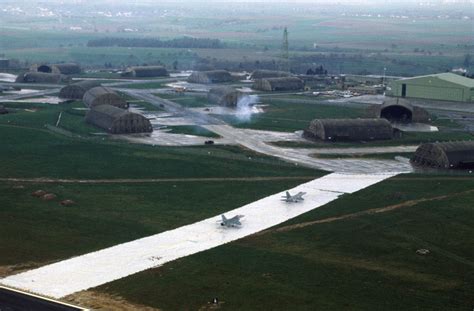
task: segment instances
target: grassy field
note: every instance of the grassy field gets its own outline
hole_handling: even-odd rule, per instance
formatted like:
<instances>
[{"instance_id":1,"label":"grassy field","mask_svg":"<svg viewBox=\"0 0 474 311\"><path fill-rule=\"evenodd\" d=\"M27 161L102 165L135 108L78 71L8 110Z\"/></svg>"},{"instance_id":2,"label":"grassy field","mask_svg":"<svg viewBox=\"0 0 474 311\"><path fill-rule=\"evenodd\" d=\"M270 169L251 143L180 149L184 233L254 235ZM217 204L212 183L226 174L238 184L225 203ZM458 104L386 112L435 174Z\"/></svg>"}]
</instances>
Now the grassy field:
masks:
<instances>
[{"instance_id":1,"label":"grassy field","mask_svg":"<svg viewBox=\"0 0 474 311\"><path fill-rule=\"evenodd\" d=\"M62 183L52 184L20 182L16 183L0 181L0 206L0 253L4 254L0 260L0 274L65 258L183 225L244 204L303 182L310 177L321 176L321 172L294 166L270 157L260 155L235 147L155 147L108 140L105 136L90 135L99 131L83 122L84 111L74 109L82 106L81 102L59 105L7 103L8 107L17 109L15 113L0 116L0 134L2 138L2 147L0 151L0 178L119 179L119 184L67 184ZM182 180L166 183L127 184L123 179L145 179L177 178ZM58 196L57 200L47 202L31 197L30 193L39 189L54 193ZM76 137L60 135L45 128L45 124L54 125L62 111L60 127L72 132ZM252 181L252 177L273 177L294 176L298 179L285 181L278 180ZM222 179L214 182L186 182L185 178L211 177ZM59 200L70 199L78 203L70 207L59 207ZM236 177L245 178L249 181L227 180Z\"/></svg>"},{"instance_id":2,"label":"grassy field","mask_svg":"<svg viewBox=\"0 0 474 311\"><path fill-rule=\"evenodd\" d=\"M316 158L325 159L392 159L392 161L395 157L399 156L407 158L411 158L414 153L390 153L356 154L320 154L316 153L312 155L312 156Z\"/></svg>"},{"instance_id":3,"label":"grassy field","mask_svg":"<svg viewBox=\"0 0 474 311\"><path fill-rule=\"evenodd\" d=\"M224 180L211 182L200 181L188 182L183 181L135 184L126 183L114 184L41 184L0 182L0 206L0 254L0 274L9 272L29 266L34 266L88 252L164 231L210 217L304 182L304 178L300 180L278 181L229 181ZM29 194L39 189L56 194L58 198L52 201L45 201L33 197ZM59 200L72 199L76 205L64 207L59 205ZM16 266L7 268L10 264Z\"/></svg>"},{"instance_id":4,"label":"grassy field","mask_svg":"<svg viewBox=\"0 0 474 311\"><path fill-rule=\"evenodd\" d=\"M269 105L264 108L265 112L260 114L253 114L247 123L233 116L218 116L233 125L240 128L249 128L253 129L266 130L290 132L301 130L307 127L310 121L316 118L355 118L365 116L365 110L358 108L334 106L318 104L300 103L291 103L279 100L274 100L270 98L261 97L263 104Z\"/></svg>"},{"instance_id":5,"label":"grassy field","mask_svg":"<svg viewBox=\"0 0 474 311\"><path fill-rule=\"evenodd\" d=\"M119 86L122 88L137 89L155 89L164 87L164 84L159 82L149 82L145 83L135 83L123 85Z\"/></svg>"},{"instance_id":6,"label":"grassy field","mask_svg":"<svg viewBox=\"0 0 474 311\"><path fill-rule=\"evenodd\" d=\"M183 134L202 136L212 138L217 138L221 137L221 136L200 126L171 126L167 127L167 128L171 129L170 133Z\"/></svg>"},{"instance_id":7,"label":"grassy field","mask_svg":"<svg viewBox=\"0 0 474 311\"><path fill-rule=\"evenodd\" d=\"M201 107L212 106L209 102L206 96L196 96L188 95L166 94L158 94L156 95L162 98L167 99L168 99L181 105L184 107L191 108L196 108Z\"/></svg>"},{"instance_id":8,"label":"grassy field","mask_svg":"<svg viewBox=\"0 0 474 311\"><path fill-rule=\"evenodd\" d=\"M127 102L131 104L133 108L133 104L134 105L145 110L146 111L162 111L164 110L148 102L146 102L142 100L128 100Z\"/></svg>"},{"instance_id":9,"label":"grassy field","mask_svg":"<svg viewBox=\"0 0 474 311\"><path fill-rule=\"evenodd\" d=\"M344 142L340 141L336 142L314 141L300 142L291 142L285 141L273 142L272 144L279 147L296 148L333 148L356 147L381 147L388 146L411 145L417 145L421 143L448 141L473 140L474 135L464 132L439 131L441 132L422 133L424 132L403 132L401 137L396 137L390 140L369 141L353 142Z\"/></svg>"},{"instance_id":10,"label":"grassy field","mask_svg":"<svg viewBox=\"0 0 474 311\"><path fill-rule=\"evenodd\" d=\"M467 310L473 306L474 256L472 247L474 232L474 209L465 203L474 200L474 179L435 175L431 176L414 175L398 177L340 199L270 230L221 247L175 261L159 268L149 270L100 287L99 291L165 310L206 309L212 297L219 297L222 309L231 310L363 310L375 309L388 310ZM424 257L415 252L423 247L431 252ZM375 214L363 211L388 207L393 207Z\"/></svg>"}]
</instances>

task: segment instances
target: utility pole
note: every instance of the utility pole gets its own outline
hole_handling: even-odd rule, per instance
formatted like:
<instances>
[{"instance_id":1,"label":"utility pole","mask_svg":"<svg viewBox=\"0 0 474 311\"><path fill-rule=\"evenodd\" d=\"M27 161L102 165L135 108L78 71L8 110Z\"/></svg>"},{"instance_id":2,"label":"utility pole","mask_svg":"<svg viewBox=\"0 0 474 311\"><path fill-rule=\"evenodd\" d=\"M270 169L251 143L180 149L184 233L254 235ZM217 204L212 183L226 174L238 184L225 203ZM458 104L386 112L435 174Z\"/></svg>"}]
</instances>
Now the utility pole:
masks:
<instances>
[{"instance_id":1,"label":"utility pole","mask_svg":"<svg viewBox=\"0 0 474 311\"><path fill-rule=\"evenodd\" d=\"M288 31L286 26L284 29L283 36L282 49L281 54L282 60L281 69L284 71L289 72L289 50Z\"/></svg>"}]
</instances>

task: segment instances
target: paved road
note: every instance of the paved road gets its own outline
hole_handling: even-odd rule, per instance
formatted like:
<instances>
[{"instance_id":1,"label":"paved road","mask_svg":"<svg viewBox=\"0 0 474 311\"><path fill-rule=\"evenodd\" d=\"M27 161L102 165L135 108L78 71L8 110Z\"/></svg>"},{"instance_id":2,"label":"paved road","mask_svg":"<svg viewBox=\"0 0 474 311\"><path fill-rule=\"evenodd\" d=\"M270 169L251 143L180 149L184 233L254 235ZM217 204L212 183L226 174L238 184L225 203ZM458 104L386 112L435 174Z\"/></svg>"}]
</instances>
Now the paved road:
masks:
<instances>
[{"instance_id":1,"label":"paved road","mask_svg":"<svg viewBox=\"0 0 474 311\"><path fill-rule=\"evenodd\" d=\"M257 152L277 157L289 162L323 170L337 172L360 173L387 172L411 172L412 168L409 163L392 160L374 160L352 159L316 159L310 155L317 152L315 150L282 148L266 144L262 139L260 135L253 135L247 130L234 128L223 121L215 117L195 110L187 109L179 104L159 97L151 93L147 90L119 89L119 91L123 92L133 97L144 100L171 113L187 117L194 120L195 124L201 125L209 130L218 134L228 141L235 143Z\"/></svg>"},{"instance_id":2,"label":"paved road","mask_svg":"<svg viewBox=\"0 0 474 311\"><path fill-rule=\"evenodd\" d=\"M87 310L72 305L66 304L37 296L32 295L18 291L9 289L5 287L0 286L0 310L3 311L76 311Z\"/></svg>"},{"instance_id":3,"label":"paved road","mask_svg":"<svg viewBox=\"0 0 474 311\"><path fill-rule=\"evenodd\" d=\"M48 95L59 92L60 89L56 88L52 88L54 89L39 90L35 92L20 94L15 94L2 96L1 95L0 100L4 101L9 100L16 100L24 98L34 97Z\"/></svg>"}]
</instances>

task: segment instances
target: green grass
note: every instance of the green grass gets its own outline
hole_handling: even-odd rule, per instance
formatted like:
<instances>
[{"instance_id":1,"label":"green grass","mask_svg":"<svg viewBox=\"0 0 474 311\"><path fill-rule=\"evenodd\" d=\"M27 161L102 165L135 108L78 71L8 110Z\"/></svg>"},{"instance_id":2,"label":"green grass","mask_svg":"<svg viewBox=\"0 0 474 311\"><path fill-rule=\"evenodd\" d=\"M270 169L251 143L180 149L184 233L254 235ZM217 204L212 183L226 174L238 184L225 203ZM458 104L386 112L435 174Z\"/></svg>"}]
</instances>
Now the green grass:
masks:
<instances>
[{"instance_id":1,"label":"green grass","mask_svg":"<svg viewBox=\"0 0 474 311\"><path fill-rule=\"evenodd\" d=\"M184 107L191 108L196 108L203 107L212 106L209 102L207 98L208 97L202 96L180 95L176 94L155 94L158 96L162 98L170 100L179 104Z\"/></svg>"},{"instance_id":2,"label":"green grass","mask_svg":"<svg viewBox=\"0 0 474 311\"><path fill-rule=\"evenodd\" d=\"M320 154L316 153L312 155L312 156L316 158L325 159L393 159L398 156L399 156L407 158L411 158L414 153L379 153L357 154Z\"/></svg>"},{"instance_id":3,"label":"green grass","mask_svg":"<svg viewBox=\"0 0 474 311\"><path fill-rule=\"evenodd\" d=\"M365 110L360 108L344 107L319 104L299 103L294 103L262 97L263 103L270 106L265 107L265 112L260 114L253 114L248 122L241 122L238 118L231 116L218 116L237 127L263 130L267 130L291 132L305 129L311 120L318 118L355 118L365 116Z\"/></svg>"},{"instance_id":4,"label":"green grass","mask_svg":"<svg viewBox=\"0 0 474 311\"><path fill-rule=\"evenodd\" d=\"M133 105L137 105L137 106L142 108L146 111L164 111L151 103L140 100L129 100L128 102Z\"/></svg>"},{"instance_id":5,"label":"green grass","mask_svg":"<svg viewBox=\"0 0 474 311\"><path fill-rule=\"evenodd\" d=\"M21 110L19 112L0 116L0 131L3 145L0 151L0 171L2 176L11 177L45 177L70 178L141 178L164 177L194 177L278 176L282 174L297 175L309 175L314 170L297 168L292 165L274 158L256 154L250 151L244 151L237 147L223 146L203 147L159 147L134 144L118 141L111 141L106 137L89 136L89 134L102 131L83 122L84 111L74 110L73 107L81 107L80 101L71 104L57 105L7 103L7 107L38 109L35 113ZM45 129L45 124L55 125L61 111L65 112L59 126L84 138L69 138L51 132Z\"/></svg>"},{"instance_id":6,"label":"green grass","mask_svg":"<svg viewBox=\"0 0 474 311\"><path fill-rule=\"evenodd\" d=\"M132 184L37 184L0 182L0 206L0 261L0 265L21 265L30 263L41 264L67 258L161 232L213 216L306 181L302 179L289 181L235 181L199 182L175 182ZM46 202L29 194L39 189L58 195L57 200ZM59 205L60 200L71 199L76 205L64 207ZM24 188L18 189L21 184Z\"/></svg>"},{"instance_id":7,"label":"green grass","mask_svg":"<svg viewBox=\"0 0 474 311\"><path fill-rule=\"evenodd\" d=\"M203 147L157 147L109 141L105 138L83 139L63 137L44 130L22 128L9 126L0 126L3 145L0 151L0 172L3 177L44 177L67 178L148 178L171 177L215 177L278 176L284 175L293 176L314 174L313 170L299 168L268 156L262 156L249 151L244 151L237 147Z\"/></svg>"},{"instance_id":8,"label":"green grass","mask_svg":"<svg viewBox=\"0 0 474 311\"><path fill-rule=\"evenodd\" d=\"M282 141L272 142L271 144L276 146L288 148L327 148L370 147L383 147L388 146L411 145L417 145L421 143L466 140L470 140L474 139L472 134L465 132L457 132L440 130L439 132L403 132L401 137L396 137L390 140L369 141L353 142L349 142L337 141L333 142L319 141L311 141L301 142L297 141L293 142L289 141Z\"/></svg>"},{"instance_id":9,"label":"green grass","mask_svg":"<svg viewBox=\"0 0 474 311\"><path fill-rule=\"evenodd\" d=\"M159 82L148 82L146 83L133 83L119 86L122 88L135 89L152 89L163 88L164 86L164 84Z\"/></svg>"},{"instance_id":10,"label":"green grass","mask_svg":"<svg viewBox=\"0 0 474 311\"><path fill-rule=\"evenodd\" d=\"M200 126L194 126L190 125L192 126L172 126L166 127L170 129L171 129L170 133L183 134L193 135L198 136L202 136L212 138L220 138L221 136Z\"/></svg>"},{"instance_id":11,"label":"green grass","mask_svg":"<svg viewBox=\"0 0 474 311\"><path fill-rule=\"evenodd\" d=\"M219 297L223 309L232 310L367 310L376 308L382 310L466 310L473 307L474 255L472 247L474 232L474 210L470 202L474 200L474 193L453 194L474 188L474 178L451 180L443 176L416 176L396 178L340 199L288 222L282 226L327 218L403 202L412 199L448 195L446 199L421 203L393 211L308 226L284 232L272 232L251 237L170 263L99 287L100 292L121 296L131 301L165 310L197 310L214 297ZM427 248L432 252L426 256L416 255L416 249Z\"/></svg>"}]
</instances>

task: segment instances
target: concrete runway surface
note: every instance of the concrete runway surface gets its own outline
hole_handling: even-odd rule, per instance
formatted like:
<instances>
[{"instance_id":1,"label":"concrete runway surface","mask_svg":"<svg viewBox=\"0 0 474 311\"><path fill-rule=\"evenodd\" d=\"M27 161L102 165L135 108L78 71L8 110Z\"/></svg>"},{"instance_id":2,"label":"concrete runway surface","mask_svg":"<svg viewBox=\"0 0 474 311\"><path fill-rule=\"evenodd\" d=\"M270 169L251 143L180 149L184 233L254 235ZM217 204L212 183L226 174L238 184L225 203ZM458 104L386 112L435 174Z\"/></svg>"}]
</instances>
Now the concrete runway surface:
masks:
<instances>
[{"instance_id":1,"label":"concrete runway surface","mask_svg":"<svg viewBox=\"0 0 474 311\"><path fill-rule=\"evenodd\" d=\"M207 250L242 238L277 225L335 200L344 193L352 193L375 184L399 173L371 174L345 174L333 173L290 189L290 193L306 192L303 202L295 203L288 203L281 201L282 192L270 196L225 213L228 218L237 215L244 215L241 228L225 228L220 226L220 215L216 215L210 218L172 230L73 258L4 278L0 282L5 285L56 298L60 298L74 293L101 285L148 269L157 267L173 260Z\"/></svg>"}]
</instances>

